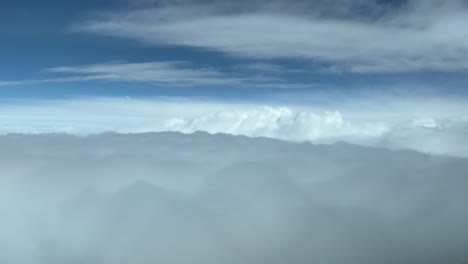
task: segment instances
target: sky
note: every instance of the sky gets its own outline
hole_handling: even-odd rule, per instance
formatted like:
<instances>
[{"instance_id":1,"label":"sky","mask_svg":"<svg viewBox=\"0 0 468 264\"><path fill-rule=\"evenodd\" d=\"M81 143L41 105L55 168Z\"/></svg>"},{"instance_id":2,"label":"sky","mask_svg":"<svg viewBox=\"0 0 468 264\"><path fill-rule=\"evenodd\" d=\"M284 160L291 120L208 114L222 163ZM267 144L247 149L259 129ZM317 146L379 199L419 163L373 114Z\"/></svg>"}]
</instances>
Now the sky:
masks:
<instances>
[{"instance_id":1,"label":"sky","mask_svg":"<svg viewBox=\"0 0 468 264\"><path fill-rule=\"evenodd\" d=\"M230 1L180 0L52 1L44 2L20 0L2 3L0 10L0 133L60 132L85 134L108 131L133 132L170 130L188 132L199 130L258 136L266 136L295 141L343 139L358 142L376 142L375 138L408 128L440 129L423 134L457 134L456 139L465 132L467 116L468 52L467 44L468 2L463 0L346 0L292 1L278 0ZM337 126L321 129L336 121L326 121L330 113L338 113ZM290 120L285 133L280 119L284 116ZM441 153L455 152L445 149L434 152ZM439 133L449 127L451 132Z\"/></svg>"},{"instance_id":2,"label":"sky","mask_svg":"<svg viewBox=\"0 0 468 264\"><path fill-rule=\"evenodd\" d=\"M0 264L44 264L85 263L89 264L206 263L372 264L377 263L468 263L468 177L468 89L468 0L48 0L0 1Z\"/></svg>"}]
</instances>

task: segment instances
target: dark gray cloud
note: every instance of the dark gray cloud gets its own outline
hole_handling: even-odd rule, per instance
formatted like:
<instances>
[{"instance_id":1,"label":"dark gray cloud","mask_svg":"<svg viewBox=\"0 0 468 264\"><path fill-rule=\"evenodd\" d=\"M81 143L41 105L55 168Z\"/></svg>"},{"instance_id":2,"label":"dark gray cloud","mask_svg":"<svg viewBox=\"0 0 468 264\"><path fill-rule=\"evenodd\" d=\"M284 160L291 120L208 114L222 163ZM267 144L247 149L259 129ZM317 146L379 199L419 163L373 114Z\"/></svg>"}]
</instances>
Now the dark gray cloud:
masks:
<instances>
[{"instance_id":1,"label":"dark gray cloud","mask_svg":"<svg viewBox=\"0 0 468 264\"><path fill-rule=\"evenodd\" d=\"M466 206L468 181L468 159L432 156L410 151L395 151L338 143L329 145L296 144L268 139L200 133L189 135L168 132L124 135L113 133L80 137L57 134L43 135L6 135L0 137L0 214L0 262L13 264L22 263L89 263L93 264L124 263L423 263L465 263L468 259L468 210Z\"/></svg>"}]
</instances>

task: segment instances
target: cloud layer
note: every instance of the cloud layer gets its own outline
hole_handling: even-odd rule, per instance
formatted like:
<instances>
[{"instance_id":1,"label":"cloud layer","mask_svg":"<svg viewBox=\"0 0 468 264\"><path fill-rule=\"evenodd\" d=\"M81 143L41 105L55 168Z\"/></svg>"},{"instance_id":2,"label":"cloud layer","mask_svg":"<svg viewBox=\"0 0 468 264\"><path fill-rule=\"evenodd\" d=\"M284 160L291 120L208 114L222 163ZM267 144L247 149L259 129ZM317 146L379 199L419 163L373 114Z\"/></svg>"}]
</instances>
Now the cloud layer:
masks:
<instances>
[{"instance_id":1,"label":"cloud layer","mask_svg":"<svg viewBox=\"0 0 468 264\"><path fill-rule=\"evenodd\" d=\"M463 159L430 156L408 151L394 151L356 146L343 143L328 145L296 144L267 139L254 139L224 135L161 133L126 135L109 133L82 138L63 135L14 135L0 136L0 165L2 172L0 179L0 262L10 264L109 263L136 264L152 262L165 263L360 263L464 263L468 258L468 211L466 206L468 161Z\"/></svg>"},{"instance_id":2,"label":"cloud layer","mask_svg":"<svg viewBox=\"0 0 468 264\"><path fill-rule=\"evenodd\" d=\"M243 1L237 3L225 1L215 1L208 3L201 1L150 1L153 5L136 6L124 11L105 12L92 19L74 25L72 30L133 39L149 44L158 45L175 45L192 47L222 52L234 56L240 56L259 59L278 59L285 58L306 59L317 65L314 71L329 72L379 73L398 73L424 71L454 72L467 70L468 51L464 44L468 39L464 26L468 21L468 8L465 1L459 0L442 1L438 0L416 0L388 2L367 0L367 1Z\"/></svg>"},{"instance_id":3,"label":"cloud layer","mask_svg":"<svg viewBox=\"0 0 468 264\"><path fill-rule=\"evenodd\" d=\"M335 104L329 103L322 105L311 106L250 103L240 103L201 99L165 98L142 99L126 98L95 98L55 101L12 102L0 104L0 134L13 133L67 133L79 135L86 135L110 131L126 133L173 131L188 133L203 131L211 133L223 133L253 137L266 137L298 142L309 141L319 143L328 143L344 141L360 144L393 148L408 148L430 153L468 156L467 150L464 146L464 138L468 130L468 110L464 102L453 99L427 98L423 101L385 98L381 99L375 96L370 99L352 99L350 104L343 101L334 95ZM320 101L327 101L324 96Z\"/></svg>"}]
</instances>

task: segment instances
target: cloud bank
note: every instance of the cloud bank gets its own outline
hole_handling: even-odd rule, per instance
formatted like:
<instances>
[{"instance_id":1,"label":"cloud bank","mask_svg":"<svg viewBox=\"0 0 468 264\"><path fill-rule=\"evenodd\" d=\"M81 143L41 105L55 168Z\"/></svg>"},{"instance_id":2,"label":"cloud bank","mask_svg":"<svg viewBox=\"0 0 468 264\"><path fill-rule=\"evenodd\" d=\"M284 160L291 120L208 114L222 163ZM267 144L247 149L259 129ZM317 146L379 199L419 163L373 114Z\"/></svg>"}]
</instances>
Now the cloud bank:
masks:
<instances>
[{"instance_id":1,"label":"cloud bank","mask_svg":"<svg viewBox=\"0 0 468 264\"><path fill-rule=\"evenodd\" d=\"M466 1L460 0L443 1L439 0L378 1L371 0L361 1L269 1L151 1L120 11L101 12L92 18L76 24L71 28L75 31L133 39L151 45L171 45L191 47L220 52L230 55L256 59L302 59L312 62L314 71L324 72L383 73L399 73L425 71L450 72L467 71L468 50L464 44L468 42L468 37L464 27L468 22L468 7Z\"/></svg>"},{"instance_id":2,"label":"cloud bank","mask_svg":"<svg viewBox=\"0 0 468 264\"><path fill-rule=\"evenodd\" d=\"M297 142L331 143L339 141L344 141L360 144L402 149L407 148L429 153L468 156L468 151L464 146L465 136L468 132L468 110L465 103L454 99L430 98L423 100L397 98L393 99L376 97L350 100L348 104L337 96L333 96L334 103L318 104L314 106L229 102L210 99L164 98L141 99L135 98L94 98L67 100L46 101L4 102L0 104L0 134L17 133L65 133L79 135L86 135L111 131L123 133L134 133L172 131L187 133L200 131L257 137L266 137ZM328 101L325 97L314 96L316 101Z\"/></svg>"},{"instance_id":3,"label":"cloud bank","mask_svg":"<svg viewBox=\"0 0 468 264\"><path fill-rule=\"evenodd\" d=\"M108 133L86 137L59 135L0 135L0 166L2 170L0 181L0 262L9 264L110 263L134 264L151 262L168 263L452 263L465 263L468 258L468 211L466 206L468 159L429 156L410 151L392 151L340 143L329 145L296 144L262 138L254 139L224 135L161 133L125 135Z\"/></svg>"}]
</instances>

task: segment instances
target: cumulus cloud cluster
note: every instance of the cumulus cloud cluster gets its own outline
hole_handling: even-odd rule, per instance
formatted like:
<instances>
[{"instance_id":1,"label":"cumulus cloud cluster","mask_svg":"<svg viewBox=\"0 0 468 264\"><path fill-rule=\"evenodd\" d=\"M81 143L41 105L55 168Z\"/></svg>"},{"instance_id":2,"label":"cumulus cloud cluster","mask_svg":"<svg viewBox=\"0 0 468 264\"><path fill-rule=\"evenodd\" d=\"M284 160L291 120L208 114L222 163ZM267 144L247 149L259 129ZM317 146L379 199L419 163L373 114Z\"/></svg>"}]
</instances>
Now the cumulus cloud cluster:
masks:
<instances>
[{"instance_id":1,"label":"cumulus cloud cluster","mask_svg":"<svg viewBox=\"0 0 468 264\"><path fill-rule=\"evenodd\" d=\"M133 39L148 44L185 46L211 50L234 56L261 59L272 59L295 58L305 59L318 65L315 70L320 72L393 73L425 71L457 72L468 69L468 51L465 44L468 40L464 27L468 22L468 7L465 0L415 0L393 1L364 0L352 1L304 1L300 0L288 1L281 0L269 1L260 0L250 1L191 1L147 1L121 11L108 11L73 26L72 30Z\"/></svg>"},{"instance_id":2,"label":"cumulus cloud cluster","mask_svg":"<svg viewBox=\"0 0 468 264\"><path fill-rule=\"evenodd\" d=\"M332 139L350 137L378 137L385 133L388 129L384 124L372 123L360 125L355 125L348 122L343 119L343 115L337 111L327 111L322 113L294 111L286 107L282 107L274 108L266 106L247 110L240 110L214 112L190 119L177 118L173 118L167 121L166 126L168 131L180 131L186 133L192 133L196 131L206 131L210 133L227 133L237 135L246 135L252 137L268 137L294 141L314 141L322 139Z\"/></svg>"},{"instance_id":3,"label":"cumulus cloud cluster","mask_svg":"<svg viewBox=\"0 0 468 264\"><path fill-rule=\"evenodd\" d=\"M205 131L211 133L226 133L236 135L245 135L251 137L266 137L297 142L305 141L327 143L342 141L374 146L381 146L396 149L411 149L434 154L447 154L459 156L468 156L468 152L463 143L468 131L468 118L462 115L456 118L422 118L407 116L402 119L395 121L371 118L364 120L353 118L346 118L338 111L313 112L307 111L299 111L284 107L271 108L266 106L252 109L213 112L193 118L172 118L166 121L158 131L177 131L185 133L192 133L198 131ZM155 131L149 127L143 127L136 131Z\"/></svg>"},{"instance_id":4,"label":"cumulus cloud cluster","mask_svg":"<svg viewBox=\"0 0 468 264\"><path fill-rule=\"evenodd\" d=\"M0 262L9 264L116 263L327 263L465 263L468 259L468 211L466 206L468 181L468 159L429 156L410 151L394 151L339 143L330 145L297 144L263 138L253 139L241 136L200 133L189 135L169 132L127 135L110 133L85 137L78 137L59 134L39 135L0 135L0 166L2 170L0 180Z\"/></svg>"}]
</instances>

